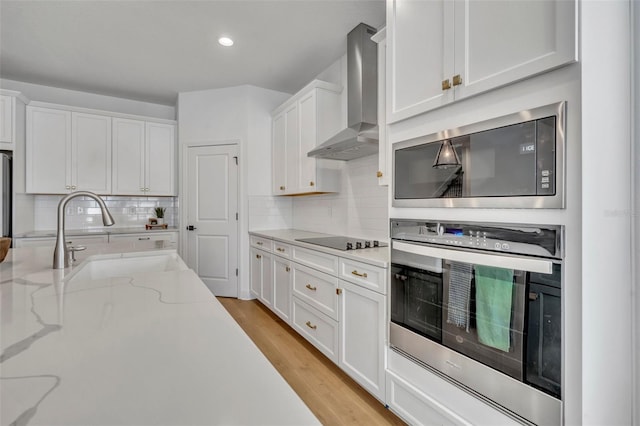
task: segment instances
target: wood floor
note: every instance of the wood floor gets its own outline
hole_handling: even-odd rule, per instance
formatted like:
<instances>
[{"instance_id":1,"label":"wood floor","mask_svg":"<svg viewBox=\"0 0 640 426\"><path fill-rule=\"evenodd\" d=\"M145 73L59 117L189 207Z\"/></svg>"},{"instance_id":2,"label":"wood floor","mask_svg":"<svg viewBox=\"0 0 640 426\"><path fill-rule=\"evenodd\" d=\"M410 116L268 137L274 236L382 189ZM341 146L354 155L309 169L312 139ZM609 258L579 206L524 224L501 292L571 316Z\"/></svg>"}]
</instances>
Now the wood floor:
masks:
<instances>
[{"instance_id":1,"label":"wood floor","mask_svg":"<svg viewBox=\"0 0 640 426\"><path fill-rule=\"evenodd\" d=\"M260 303L254 300L249 301L227 298L217 298L316 416L323 425L405 425L402 421L366 391L274 314Z\"/></svg>"}]
</instances>

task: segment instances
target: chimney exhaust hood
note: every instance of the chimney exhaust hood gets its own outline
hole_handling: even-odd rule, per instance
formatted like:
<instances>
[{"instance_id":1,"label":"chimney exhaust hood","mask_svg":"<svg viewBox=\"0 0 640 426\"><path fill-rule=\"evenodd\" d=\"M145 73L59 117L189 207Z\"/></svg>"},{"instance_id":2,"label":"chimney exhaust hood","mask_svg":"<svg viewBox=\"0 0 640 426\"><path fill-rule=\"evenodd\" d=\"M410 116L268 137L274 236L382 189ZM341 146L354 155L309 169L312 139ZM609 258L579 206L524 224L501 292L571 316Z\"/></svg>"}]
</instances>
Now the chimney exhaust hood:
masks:
<instances>
[{"instance_id":1,"label":"chimney exhaust hood","mask_svg":"<svg viewBox=\"0 0 640 426\"><path fill-rule=\"evenodd\" d=\"M345 161L378 153L377 101L378 97L377 44L370 38L378 31L374 28L362 23L349 32L347 39L347 109L348 127L339 132L307 154L310 157L339 160Z\"/></svg>"}]
</instances>

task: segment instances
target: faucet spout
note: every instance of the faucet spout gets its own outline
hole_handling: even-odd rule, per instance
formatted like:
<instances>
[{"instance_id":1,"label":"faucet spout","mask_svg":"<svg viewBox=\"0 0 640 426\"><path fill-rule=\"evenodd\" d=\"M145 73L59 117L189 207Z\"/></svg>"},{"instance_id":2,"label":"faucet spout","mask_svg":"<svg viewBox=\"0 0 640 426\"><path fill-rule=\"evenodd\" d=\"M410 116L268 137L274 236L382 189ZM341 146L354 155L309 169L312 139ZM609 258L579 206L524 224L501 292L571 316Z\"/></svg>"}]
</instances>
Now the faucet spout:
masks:
<instances>
[{"instance_id":1,"label":"faucet spout","mask_svg":"<svg viewBox=\"0 0 640 426\"><path fill-rule=\"evenodd\" d=\"M97 194L87 191L78 191L69 194L59 201L57 215L57 223L56 242L53 259L53 269L63 269L69 266L68 249L65 242L65 208L68 202L72 199L81 196L85 196L91 198L97 202L101 210L103 223L106 226L112 226L115 222L104 202Z\"/></svg>"}]
</instances>

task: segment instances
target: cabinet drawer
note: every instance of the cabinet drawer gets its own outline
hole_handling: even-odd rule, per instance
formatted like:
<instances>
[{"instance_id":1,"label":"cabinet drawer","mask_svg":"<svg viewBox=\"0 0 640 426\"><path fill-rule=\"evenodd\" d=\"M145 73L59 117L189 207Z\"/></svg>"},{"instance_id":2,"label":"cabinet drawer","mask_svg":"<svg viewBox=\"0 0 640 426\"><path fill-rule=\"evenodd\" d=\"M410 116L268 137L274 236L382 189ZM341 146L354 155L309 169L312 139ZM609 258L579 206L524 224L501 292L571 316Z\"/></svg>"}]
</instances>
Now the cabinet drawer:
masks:
<instances>
[{"instance_id":1,"label":"cabinet drawer","mask_svg":"<svg viewBox=\"0 0 640 426\"><path fill-rule=\"evenodd\" d=\"M270 252L272 251L272 240L252 235L251 237L250 235L250 245L257 248Z\"/></svg>"},{"instance_id":2,"label":"cabinet drawer","mask_svg":"<svg viewBox=\"0 0 640 426\"><path fill-rule=\"evenodd\" d=\"M338 320L338 308L337 310L338 299L336 291L338 282L337 278L328 275L307 267L294 263L292 264L293 274L293 294L299 298L335 320Z\"/></svg>"},{"instance_id":3,"label":"cabinet drawer","mask_svg":"<svg viewBox=\"0 0 640 426\"><path fill-rule=\"evenodd\" d=\"M290 245L277 241L273 241L273 253L277 255L282 257L289 258L291 257L291 252L292 248Z\"/></svg>"},{"instance_id":4,"label":"cabinet drawer","mask_svg":"<svg viewBox=\"0 0 640 426\"><path fill-rule=\"evenodd\" d=\"M337 275L338 269L338 258L335 256L307 249L301 247L293 246L292 251L292 259L307 266L332 275Z\"/></svg>"},{"instance_id":5,"label":"cabinet drawer","mask_svg":"<svg viewBox=\"0 0 640 426\"><path fill-rule=\"evenodd\" d=\"M338 326L337 322L320 313L294 296L293 303L292 323L294 328L306 339L325 355L335 363L337 363L338 345Z\"/></svg>"},{"instance_id":6,"label":"cabinet drawer","mask_svg":"<svg viewBox=\"0 0 640 426\"><path fill-rule=\"evenodd\" d=\"M341 258L339 268L340 270L339 277L345 280L382 294L387 294L386 285L387 269L381 268L356 261Z\"/></svg>"},{"instance_id":7,"label":"cabinet drawer","mask_svg":"<svg viewBox=\"0 0 640 426\"><path fill-rule=\"evenodd\" d=\"M173 232L167 232L163 233L156 232L152 233L130 234L113 234L109 235L109 243L122 242L127 242L150 241L158 241L163 240L165 241L176 242L177 238L176 239L177 233Z\"/></svg>"}]
</instances>

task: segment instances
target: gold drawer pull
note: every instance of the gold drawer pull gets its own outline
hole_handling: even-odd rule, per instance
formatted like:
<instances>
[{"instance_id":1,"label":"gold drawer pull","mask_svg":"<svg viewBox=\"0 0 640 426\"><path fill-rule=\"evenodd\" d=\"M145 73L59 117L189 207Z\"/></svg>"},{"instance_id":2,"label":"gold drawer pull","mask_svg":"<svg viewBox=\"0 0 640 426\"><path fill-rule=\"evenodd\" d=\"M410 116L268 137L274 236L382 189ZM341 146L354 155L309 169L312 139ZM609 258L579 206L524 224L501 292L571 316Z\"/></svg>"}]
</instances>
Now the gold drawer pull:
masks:
<instances>
[{"instance_id":1,"label":"gold drawer pull","mask_svg":"<svg viewBox=\"0 0 640 426\"><path fill-rule=\"evenodd\" d=\"M276 250L280 252L285 252L285 249L283 248L278 247Z\"/></svg>"},{"instance_id":2,"label":"gold drawer pull","mask_svg":"<svg viewBox=\"0 0 640 426\"><path fill-rule=\"evenodd\" d=\"M383 176L383 172L381 171L377 171L377 174L376 174L378 178L384 177Z\"/></svg>"},{"instance_id":3,"label":"gold drawer pull","mask_svg":"<svg viewBox=\"0 0 640 426\"><path fill-rule=\"evenodd\" d=\"M256 257L257 259L261 259L263 257L261 255L257 254Z\"/></svg>"},{"instance_id":4,"label":"gold drawer pull","mask_svg":"<svg viewBox=\"0 0 640 426\"><path fill-rule=\"evenodd\" d=\"M305 325L311 329L316 330L317 328L317 326L316 325L312 325L310 321L307 321Z\"/></svg>"},{"instance_id":5,"label":"gold drawer pull","mask_svg":"<svg viewBox=\"0 0 640 426\"><path fill-rule=\"evenodd\" d=\"M263 242L258 241L257 244L258 245L263 245Z\"/></svg>"},{"instance_id":6,"label":"gold drawer pull","mask_svg":"<svg viewBox=\"0 0 640 426\"><path fill-rule=\"evenodd\" d=\"M358 276L363 278L367 278L367 273L360 273L356 270L352 271L352 274L356 276Z\"/></svg>"},{"instance_id":7,"label":"gold drawer pull","mask_svg":"<svg viewBox=\"0 0 640 426\"><path fill-rule=\"evenodd\" d=\"M462 79L460 75L459 74L454 76L453 77L453 86L457 86L462 84Z\"/></svg>"},{"instance_id":8,"label":"gold drawer pull","mask_svg":"<svg viewBox=\"0 0 640 426\"><path fill-rule=\"evenodd\" d=\"M280 190L285 190L285 186L280 186Z\"/></svg>"},{"instance_id":9,"label":"gold drawer pull","mask_svg":"<svg viewBox=\"0 0 640 426\"><path fill-rule=\"evenodd\" d=\"M443 91L447 90L451 88L451 85L449 79L447 79L442 81L442 89Z\"/></svg>"},{"instance_id":10,"label":"gold drawer pull","mask_svg":"<svg viewBox=\"0 0 640 426\"><path fill-rule=\"evenodd\" d=\"M311 188L312 187L315 185L313 181L311 181L310 184Z\"/></svg>"},{"instance_id":11,"label":"gold drawer pull","mask_svg":"<svg viewBox=\"0 0 640 426\"><path fill-rule=\"evenodd\" d=\"M289 266L286 266L285 270L287 271L285 272L290 272L290 270L291 270Z\"/></svg>"},{"instance_id":12,"label":"gold drawer pull","mask_svg":"<svg viewBox=\"0 0 640 426\"><path fill-rule=\"evenodd\" d=\"M306 288L312 291L316 291L317 289L317 287L313 286L312 287L309 283L308 285L307 283Z\"/></svg>"}]
</instances>

